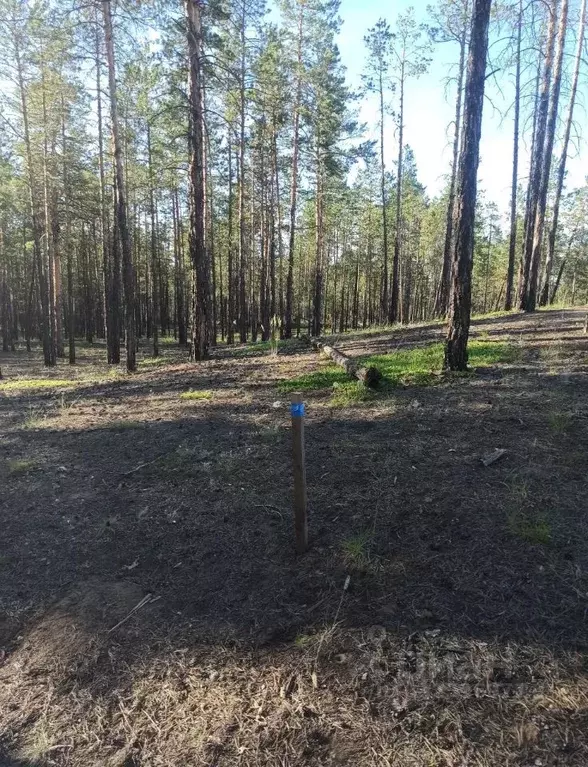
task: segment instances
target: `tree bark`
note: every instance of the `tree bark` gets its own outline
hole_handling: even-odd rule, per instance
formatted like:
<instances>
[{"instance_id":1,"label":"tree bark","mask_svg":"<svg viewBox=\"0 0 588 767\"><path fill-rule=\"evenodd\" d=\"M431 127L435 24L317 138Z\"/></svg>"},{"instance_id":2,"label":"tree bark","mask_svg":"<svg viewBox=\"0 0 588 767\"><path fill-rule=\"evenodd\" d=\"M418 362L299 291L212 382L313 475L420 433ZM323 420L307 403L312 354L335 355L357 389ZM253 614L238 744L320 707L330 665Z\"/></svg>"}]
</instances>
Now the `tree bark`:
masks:
<instances>
[{"instance_id":1,"label":"tree bark","mask_svg":"<svg viewBox=\"0 0 588 767\"><path fill-rule=\"evenodd\" d=\"M205 247L204 224L205 220L204 201L204 172L202 92L201 54L202 34L200 8L197 0L184 0L186 17L189 64L188 87L190 115L189 209L190 215L189 244L191 257L193 281L192 304L192 332L191 357L193 361L203 360L208 357L209 340L209 319L208 315L210 302L208 274Z\"/></svg>"},{"instance_id":2,"label":"tree bark","mask_svg":"<svg viewBox=\"0 0 588 767\"><path fill-rule=\"evenodd\" d=\"M388 319L391 324L399 320L399 276L401 241L402 190L403 160L403 137L404 97L405 75L405 62L402 60L400 74L399 127L398 160L396 194L396 229L395 234L391 293Z\"/></svg>"},{"instance_id":3,"label":"tree bark","mask_svg":"<svg viewBox=\"0 0 588 767\"><path fill-rule=\"evenodd\" d=\"M290 224L288 254L288 269L287 273L284 330L284 338L291 338L292 334L293 286L296 217L297 201L298 177L299 148L300 114L302 95L302 47L303 3L299 2L297 57L297 68L296 97L294 108L293 141L289 220Z\"/></svg>"},{"instance_id":4,"label":"tree bark","mask_svg":"<svg viewBox=\"0 0 588 767\"><path fill-rule=\"evenodd\" d=\"M552 158L561 86L562 65L564 52L567 27L568 0L562 0L559 20L557 40L557 50L554 67L552 91L550 95L549 111L541 173L541 183L534 228L532 256L525 310L534 311L536 307L539 271L543 241L548 189L549 185Z\"/></svg>"},{"instance_id":5,"label":"tree bark","mask_svg":"<svg viewBox=\"0 0 588 767\"><path fill-rule=\"evenodd\" d=\"M384 322L387 316L389 299L388 286L389 279L388 272L388 237L387 214L386 175L385 171L384 150L384 116L385 112L384 101L384 87L382 70L380 67L379 77L380 119L380 176L382 216L383 256L382 283L381 308L381 321Z\"/></svg>"},{"instance_id":6,"label":"tree bark","mask_svg":"<svg viewBox=\"0 0 588 767\"><path fill-rule=\"evenodd\" d=\"M122 146L120 135L114 45L112 29L111 0L102 0L106 50L109 76L109 87L112 137L114 156L116 215L118 235L122 257L123 283L125 298L126 360L127 372L136 371L135 285L135 281L130 234L128 224L125 176L124 172Z\"/></svg>"},{"instance_id":7,"label":"tree bark","mask_svg":"<svg viewBox=\"0 0 588 767\"><path fill-rule=\"evenodd\" d=\"M516 61L515 82L513 149L511 193L510 229L509 246L509 254L506 283L506 288L504 308L508 311L512 309L512 304L514 281L514 272L516 257L517 227L517 196L518 174L519 133L520 111L521 65L521 52L523 9L523 0L519 0L519 7L517 25Z\"/></svg>"},{"instance_id":8,"label":"tree bark","mask_svg":"<svg viewBox=\"0 0 588 767\"><path fill-rule=\"evenodd\" d=\"M451 176L447 209L442 271L435 302L434 315L438 318L447 314L449 299L449 289L451 273L452 253L452 248L454 237L455 200L456 183L459 155L460 128L463 97L463 84L465 73L465 64L467 43L468 11L467 2L464 11L464 24L460 41L460 53L458 69L456 104Z\"/></svg>"},{"instance_id":9,"label":"tree bark","mask_svg":"<svg viewBox=\"0 0 588 767\"><path fill-rule=\"evenodd\" d=\"M552 73L555 43L557 0L553 0L548 6L549 20L546 44L546 52L541 85L536 112L536 118L529 184L529 202L525 227L525 239L523 245L523 255L522 278L520 282L518 302L519 308L525 310L531 310L535 304L532 287L532 269L533 265L535 233L541 188L545 142L549 105L550 86Z\"/></svg>"},{"instance_id":10,"label":"tree bark","mask_svg":"<svg viewBox=\"0 0 588 767\"><path fill-rule=\"evenodd\" d=\"M151 265L152 288L151 293L152 313L153 357L159 357L159 327L161 323L158 265L157 250L156 211L154 185L155 185L152 156L151 129L149 123L147 125L147 140L149 184L150 227Z\"/></svg>"},{"instance_id":11,"label":"tree bark","mask_svg":"<svg viewBox=\"0 0 588 767\"><path fill-rule=\"evenodd\" d=\"M549 291L551 275L553 264L561 198L565 176L566 164L578 84L581 63L586 21L586 0L582 1L578 31L574 70L573 75L560 159L558 167L556 187L551 224L548 237L548 249L542 286L539 302L542 306L550 302ZM554 288L554 293L558 290Z\"/></svg>"},{"instance_id":12,"label":"tree bark","mask_svg":"<svg viewBox=\"0 0 588 767\"><path fill-rule=\"evenodd\" d=\"M27 170L33 239L34 262L36 267L41 307L40 325L44 359L44 364L49 367L55 364L50 335L49 308L49 296L47 274L43 266L42 243L42 231L37 206L37 194L30 136L28 106L26 95L23 66L20 47L20 41L16 32L14 40L14 52L16 61L17 75L24 132L25 149L27 164Z\"/></svg>"},{"instance_id":13,"label":"tree bark","mask_svg":"<svg viewBox=\"0 0 588 767\"><path fill-rule=\"evenodd\" d=\"M477 192L477 178L483 107L489 23L491 0L474 0L464 99L464 114L458 172L456 204L456 236L452 267L450 314L445 351L445 367L450 370L466 370L468 359L467 347L469 334L471 310L471 280L473 257L475 212Z\"/></svg>"}]
</instances>

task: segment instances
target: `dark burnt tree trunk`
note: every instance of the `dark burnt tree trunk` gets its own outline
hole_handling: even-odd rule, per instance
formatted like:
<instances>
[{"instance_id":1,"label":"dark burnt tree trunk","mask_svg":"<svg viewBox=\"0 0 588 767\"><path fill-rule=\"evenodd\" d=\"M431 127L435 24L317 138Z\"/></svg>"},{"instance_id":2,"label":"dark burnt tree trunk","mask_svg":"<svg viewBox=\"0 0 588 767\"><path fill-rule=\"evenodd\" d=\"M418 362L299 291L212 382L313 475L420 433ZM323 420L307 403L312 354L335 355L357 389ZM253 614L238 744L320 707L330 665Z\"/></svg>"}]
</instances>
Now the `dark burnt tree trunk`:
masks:
<instances>
[{"instance_id":1,"label":"dark burnt tree trunk","mask_svg":"<svg viewBox=\"0 0 588 767\"><path fill-rule=\"evenodd\" d=\"M451 370L467 370L468 353L467 348L471 310L471 282L473 255L475 212L477 192L477 174L478 170L488 39L488 28L492 0L474 0L464 100L464 110L461 145L458 169L456 201L455 236L455 246L453 255L449 322L445 350L445 367Z\"/></svg>"}]
</instances>

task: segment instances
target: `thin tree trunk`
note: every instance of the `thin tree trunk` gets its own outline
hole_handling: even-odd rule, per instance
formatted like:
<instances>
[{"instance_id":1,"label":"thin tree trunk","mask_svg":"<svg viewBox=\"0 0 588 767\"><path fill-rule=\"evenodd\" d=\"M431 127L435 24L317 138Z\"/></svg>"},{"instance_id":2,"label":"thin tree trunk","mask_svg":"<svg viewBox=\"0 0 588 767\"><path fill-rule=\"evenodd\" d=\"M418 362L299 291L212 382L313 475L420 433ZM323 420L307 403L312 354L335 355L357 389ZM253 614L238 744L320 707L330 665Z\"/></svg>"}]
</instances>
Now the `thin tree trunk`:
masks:
<instances>
[{"instance_id":1,"label":"thin tree trunk","mask_svg":"<svg viewBox=\"0 0 588 767\"><path fill-rule=\"evenodd\" d=\"M460 53L457 78L457 89L455 113L455 124L453 146L451 176L446 217L446 226L442 269L439 287L436 297L434 311L436 318L447 314L449 298L449 286L451 273L452 251L454 236L455 201L456 181L459 156L460 129L463 98L463 84L465 72L465 58L467 44L468 11L469 3L466 3L464 10L464 23L460 43Z\"/></svg>"},{"instance_id":2,"label":"thin tree trunk","mask_svg":"<svg viewBox=\"0 0 588 767\"><path fill-rule=\"evenodd\" d=\"M150 227L151 261L151 270L152 286L151 295L152 311L153 357L159 357L159 327L161 318L157 250L156 209L154 187L155 182L153 169L152 154L151 129L149 123L147 125L147 140L149 184Z\"/></svg>"},{"instance_id":3,"label":"thin tree trunk","mask_svg":"<svg viewBox=\"0 0 588 767\"><path fill-rule=\"evenodd\" d=\"M114 46L112 30L111 4L110 0L102 0L105 35L106 51L108 66L112 137L114 154L116 214L118 233L122 257L123 281L125 300L126 358L128 372L136 371L135 288L135 278L132 257L131 239L128 225L126 193L122 148L119 129L119 121Z\"/></svg>"},{"instance_id":4,"label":"thin tree trunk","mask_svg":"<svg viewBox=\"0 0 588 767\"><path fill-rule=\"evenodd\" d=\"M549 286L553 264L561 198L565 176L566 164L579 77L584 39L586 16L586 0L582 0L578 30L576 54L564 134L558 169L552 219L548 237L548 249L543 280L539 303L545 306L549 301Z\"/></svg>"},{"instance_id":5,"label":"thin tree trunk","mask_svg":"<svg viewBox=\"0 0 588 767\"><path fill-rule=\"evenodd\" d=\"M514 115L513 149L511 195L509 254L506 283L505 303L504 307L508 312L512 307L514 280L514 272L516 257L517 231L517 196L518 174L519 134L520 110L521 66L521 52L523 9L523 0L519 0L519 7L517 27L516 65L515 80Z\"/></svg>"},{"instance_id":6,"label":"thin tree trunk","mask_svg":"<svg viewBox=\"0 0 588 767\"><path fill-rule=\"evenodd\" d=\"M557 49L554 68L552 91L550 97L549 112L546 130L546 135L541 174L541 183L534 230L532 256L526 305L526 311L533 311L536 307L539 270L541 258L549 182L559 103L561 84L562 66L567 28L568 0L562 0L561 5L557 41Z\"/></svg>"},{"instance_id":7,"label":"thin tree trunk","mask_svg":"<svg viewBox=\"0 0 588 767\"><path fill-rule=\"evenodd\" d=\"M394 249L391 294L388 319L391 324L398 321L400 308L399 303L399 276L401 241L402 186L403 162L403 135L404 127L403 123L404 111L405 61L402 61L400 75L399 125L398 161L397 176L396 201L396 227Z\"/></svg>"},{"instance_id":8,"label":"thin tree trunk","mask_svg":"<svg viewBox=\"0 0 588 767\"><path fill-rule=\"evenodd\" d=\"M445 367L451 370L466 370L468 358L467 346L469 334L471 307L471 280L473 257L475 212L477 192L477 178L482 118L491 0L474 0L464 100L464 115L458 172L456 206L456 235L452 269L450 315L445 352Z\"/></svg>"},{"instance_id":9,"label":"thin tree trunk","mask_svg":"<svg viewBox=\"0 0 588 767\"><path fill-rule=\"evenodd\" d=\"M381 321L384 322L387 316L389 303L388 286L389 279L388 274L388 237L387 214L386 180L384 154L384 116L385 112L384 101L384 93L383 74L380 67L379 78L380 116L380 173L382 216L383 258L382 281L381 312Z\"/></svg>"},{"instance_id":10,"label":"thin tree trunk","mask_svg":"<svg viewBox=\"0 0 588 767\"><path fill-rule=\"evenodd\" d=\"M200 8L197 0L184 0L186 16L189 63L188 88L190 112L190 138L189 193L190 222L189 239L193 278L192 309L192 333L191 358L196 361L208 358L209 336L209 310L210 302L208 276L205 247L204 174L204 158L201 63L201 50L202 34Z\"/></svg>"},{"instance_id":11,"label":"thin tree trunk","mask_svg":"<svg viewBox=\"0 0 588 767\"><path fill-rule=\"evenodd\" d=\"M296 97L294 107L293 142L289 221L290 225L288 255L288 267L286 283L286 291L284 337L291 338L292 334L293 286L296 217L298 182L299 143L300 121L300 113L302 97L302 57L303 3L299 2L297 54L296 85Z\"/></svg>"},{"instance_id":12,"label":"thin tree trunk","mask_svg":"<svg viewBox=\"0 0 588 767\"><path fill-rule=\"evenodd\" d=\"M534 299L532 286L533 280L532 276L534 253L535 232L541 191L545 142L549 105L550 87L555 44L557 0L553 0L548 6L549 20L546 44L546 52L541 85L536 112L536 123L529 181L529 197L528 216L525 227L525 240L523 246L523 267L518 300L519 308L526 310L534 309Z\"/></svg>"}]
</instances>

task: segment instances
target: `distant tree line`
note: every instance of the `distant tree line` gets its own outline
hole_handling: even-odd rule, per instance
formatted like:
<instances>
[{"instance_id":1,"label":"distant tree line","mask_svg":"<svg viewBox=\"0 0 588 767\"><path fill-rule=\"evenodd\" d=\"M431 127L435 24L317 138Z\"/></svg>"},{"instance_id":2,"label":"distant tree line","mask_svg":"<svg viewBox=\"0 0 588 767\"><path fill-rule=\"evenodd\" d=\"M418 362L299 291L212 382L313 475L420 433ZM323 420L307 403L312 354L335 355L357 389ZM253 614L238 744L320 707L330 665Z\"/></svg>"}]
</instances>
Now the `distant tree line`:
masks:
<instances>
[{"instance_id":1,"label":"distant tree line","mask_svg":"<svg viewBox=\"0 0 588 767\"><path fill-rule=\"evenodd\" d=\"M268 339L275 328L282 338L449 316L448 367L467 365L465 345L455 357L451 351L471 313L514 308L530 311L560 299L571 303L588 300L588 187L566 191L566 161L580 140L574 117L583 64L586 0L535 0L490 4L485 0L442 0L428 10L428 23L419 25L411 8L391 23L381 18L364 36L365 66L360 89L354 91L346 81L336 42L341 25L338 0L281 0L269 19L263 0L126 0L77 3L0 0L0 75L6 87L0 99L0 327L3 351L40 341L46 366L65 356L75 363L75 338L105 339L108 363L118 364L124 346L128 371L134 370L138 339L149 339L155 356L164 335L189 348L193 360L205 359L216 343ZM432 199L421 183L407 128L407 93L429 69L435 45L449 47L456 63L446 89L456 108L449 130L451 160L443 193ZM514 97L502 119L512 134L512 183L510 204L501 209L475 188L485 82L494 77L514 79ZM359 123L360 99L369 99L379 114L376 132ZM520 163L522 147L530 147L530 171Z\"/></svg>"}]
</instances>

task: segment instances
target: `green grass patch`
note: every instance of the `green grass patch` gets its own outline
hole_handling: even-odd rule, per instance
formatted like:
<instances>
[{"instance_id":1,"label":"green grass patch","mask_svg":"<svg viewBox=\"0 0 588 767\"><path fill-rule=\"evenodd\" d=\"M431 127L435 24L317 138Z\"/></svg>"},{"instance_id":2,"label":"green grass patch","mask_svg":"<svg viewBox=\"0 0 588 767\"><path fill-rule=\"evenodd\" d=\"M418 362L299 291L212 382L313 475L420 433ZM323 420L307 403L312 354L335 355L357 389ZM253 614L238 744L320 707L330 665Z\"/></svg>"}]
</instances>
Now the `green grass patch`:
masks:
<instances>
[{"instance_id":1,"label":"green grass patch","mask_svg":"<svg viewBox=\"0 0 588 767\"><path fill-rule=\"evenodd\" d=\"M37 468L37 462L32 459L9 459L7 462L8 473L12 476L17 476L25 474L34 469Z\"/></svg>"},{"instance_id":2,"label":"green grass patch","mask_svg":"<svg viewBox=\"0 0 588 767\"><path fill-rule=\"evenodd\" d=\"M231 356L236 357L240 357L257 356L265 353L271 350L271 341L260 341L234 347L228 347L231 351Z\"/></svg>"},{"instance_id":3,"label":"green grass patch","mask_svg":"<svg viewBox=\"0 0 588 767\"><path fill-rule=\"evenodd\" d=\"M75 382L70 380L54 379L14 379L6 381L0 383L0 391L24 390L45 389L76 386Z\"/></svg>"},{"instance_id":4,"label":"green grass patch","mask_svg":"<svg viewBox=\"0 0 588 767\"><path fill-rule=\"evenodd\" d=\"M129 430L142 429L146 426L145 422L141 422L133 420L122 420L113 424L109 427L116 431L124 431Z\"/></svg>"},{"instance_id":5,"label":"green grass patch","mask_svg":"<svg viewBox=\"0 0 588 767\"><path fill-rule=\"evenodd\" d=\"M500 310L488 312L483 314L479 314L472 316L472 322L480 321L497 318L505 317L510 315L520 313L515 309L513 310Z\"/></svg>"},{"instance_id":6,"label":"green grass patch","mask_svg":"<svg viewBox=\"0 0 588 767\"><path fill-rule=\"evenodd\" d=\"M439 374L442 370L444 359L444 344L440 342L416 348L396 351L387 354L370 356L362 358L361 362L367 366L376 366L382 374L385 382L394 385L428 386L441 380ZM469 365L474 368L491 366L495 364L515 361L518 357L519 351L514 345L507 343L473 339L468 344Z\"/></svg>"},{"instance_id":7,"label":"green grass patch","mask_svg":"<svg viewBox=\"0 0 588 767\"><path fill-rule=\"evenodd\" d=\"M358 381L350 381L348 380L344 383L338 383L333 384L333 393L330 402L332 406L341 408L372 401L378 396L375 391L366 387Z\"/></svg>"},{"instance_id":8,"label":"green grass patch","mask_svg":"<svg viewBox=\"0 0 588 767\"><path fill-rule=\"evenodd\" d=\"M180 394L180 399L189 401L200 400L211 400L213 396L212 391L208 390L189 390L191 391L184 392Z\"/></svg>"},{"instance_id":9,"label":"green grass patch","mask_svg":"<svg viewBox=\"0 0 588 767\"><path fill-rule=\"evenodd\" d=\"M139 362L139 368L147 367L148 368L163 366L163 365L168 364L169 360L167 358L160 356L156 357L149 357L144 359Z\"/></svg>"},{"instance_id":10,"label":"green grass patch","mask_svg":"<svg viewBox=\"0 0 588 767\"><path fill-rule=\"evenodd\" d=\"M382 374L383 380L380 389L385 391L386 386L428 386L442 381L440 374L444 360L444 343L435 343L410 349L401 349L385 354L364 356L358 360L362 365L377 367ZM334 365L329 365L309 373L279 382L278 386L279 392L311 391L331 388L335 389L333 404L340 406L373 399L373 393L350 379L342 368ZM469 365L473 368L486 367L501 363L515 362L520 356L520 351L517 346L509 343L474 339L468 343Z\"/></svg>"},{"instance_id":11,"label":"green grass patch","mask_svg":"<svg viewBox=\"0 0 588 767\"><path fill-rule=\"evenodd\" d=\"M552 536L551 528L547 520L543 517L533 517L527 513L522 513L517 511L512 513L508 519L508 525L510 532L531 544L542 545L547 545L551 542Z\"/></svg>"},{"instance_id":12,"label":"green grass patch","mask_svg":"<svg viewBox=\"0 0 588 767\"><path fill-rule=\"evenodd\" d=\"M572 417L570 413L557 411L553 411L548 414L548 425L551 432L558 435L566 434L570 429L572 425Z\"/></svg>"},{"instance_id":13,"label":"green grass patch","mask_svg":"<svg viewBox=\"0 0 588 767\"><path fill-rule=\"evenodd\" d=\"M343 369L335 365L328 365L310 373L306 373L291 379L287 379L278 383L278 390L283 393L289 393L299 391L312 391L330 388L337 384L343 385L349 382L349 378Z\"/></svg>"}]
</instances>

